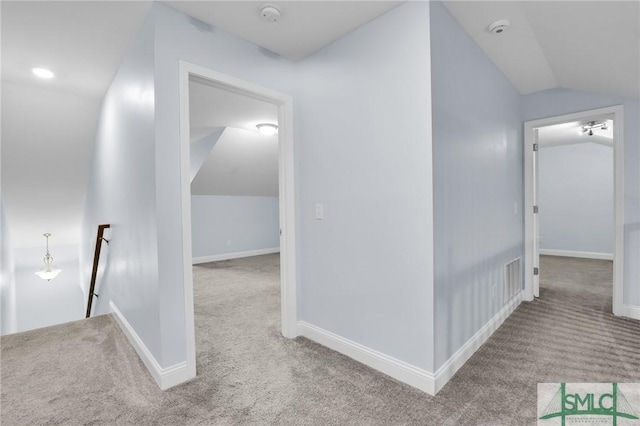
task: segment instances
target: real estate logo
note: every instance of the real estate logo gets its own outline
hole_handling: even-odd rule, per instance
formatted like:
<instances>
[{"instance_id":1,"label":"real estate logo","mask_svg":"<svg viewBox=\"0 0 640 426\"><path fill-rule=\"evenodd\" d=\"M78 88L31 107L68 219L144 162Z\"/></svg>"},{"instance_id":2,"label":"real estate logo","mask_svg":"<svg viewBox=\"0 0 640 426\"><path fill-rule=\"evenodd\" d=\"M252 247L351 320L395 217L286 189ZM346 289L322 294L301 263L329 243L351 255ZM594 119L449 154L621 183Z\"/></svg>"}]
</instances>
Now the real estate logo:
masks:
<instances>
[{"instance_id":1,"label":"real estate logo","mask_svg":"<svg viewBox=\"0 0 640 426\"><path fill-rule=\"evenodd\" d=\"M538 387L538 425L545 426L575 424L626 426L640 426L640 383L573 383L540 383Z\"/></svg>"}]
</instances>

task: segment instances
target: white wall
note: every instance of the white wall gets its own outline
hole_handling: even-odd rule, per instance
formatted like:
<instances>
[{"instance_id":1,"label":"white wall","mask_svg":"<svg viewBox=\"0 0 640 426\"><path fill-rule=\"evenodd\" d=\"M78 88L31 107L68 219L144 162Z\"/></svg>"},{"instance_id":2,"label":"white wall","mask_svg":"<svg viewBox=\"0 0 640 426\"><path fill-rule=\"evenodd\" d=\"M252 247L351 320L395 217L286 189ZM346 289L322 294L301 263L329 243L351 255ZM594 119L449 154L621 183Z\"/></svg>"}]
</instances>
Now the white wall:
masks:
<instances>
[{"instance_id":1,"label":"white wall","mask_svg":"<svg viewBox=\"0 0 640 426\"><path fill-rule=\"evenodd\" d=\"M167 344L163 360L184 361L183 272L180 197L178 60L183 60L294 96L299 251L299 318L389 355L428 369L432 366L431 174L428 3L407 3L362 27L297 65L217 29L209 33L195 26L191 19L157 3L152 10L156 19L156 172L161 325ZM313 220L314 202L325 202L326 218L323 222Z\"/></svg>"},{"instance_id":2,"label":"white wall","mask_svg":"<svg viewBox=\"0 0 640 426\"><path fill-rule=\"evenodd\" d=\"M53 264L62 270L55 279L48 281L42 279L35 274L44 264L43 260L46 250L43 236L43 246L36 248L18 248L14 250L15 264L15 279L16 287L15 298L17 318L17 332L83 319L86 308L86 303L79 282L78 246L60 246L50 241L50 252L54 259Z\"/></svg>"},{"instance_id":3,"label":"white wall","mask_svg":"<svg viewBox=\"0 0 640 426\"><path fill-rule=\"evenodd\" d=\"M15 294L15 267L9 233L2 200L0 197L0 322L0 335L9 334L17 331L17 320Z\"/></svg>"},{"instance_id":4,"label":"white wall","mask_svg":"<svg viewBox=\"0 0 640 426\"><path fill-rule=\"evenodd\" d=\"M432 2L431 7L434 208L435 316L436 338L435 369L439 368L504 306L504 264L523 254L523 219L522 124L520 114L520 96L494 64L460 26L440 2ZM492 286L496 286L496 297L492 296Z\"/></svg>"},{"instance_id":5,"label":"white wall","mask_svg":"<svg viewBox=\"0 0 640 426\"><path fill-rule=\"evenodd\" d=\"M624 303L633 306L640 307L640 261L640 201L640 132L640 101L631 99L608 96L566 89L551 89L522 97L523 115L523 120L526 121L617 105L624 105L624 165L625 169L624 186L625 209L624 214L624 240L625 248L624 271Z\"/></svg>"},{"instance_id":6,"label":"white wall","mask_svg":"<svg viewBox=\"0 0 640 426\"><path fill-rule=\"evenodd\" d=\"M257 46L217 29L207 32L191 18L160 4L154 4L151 11L155 24L156 39L155 58L155 97L156 101L155 122L155 155L156 169L155 178L158 258L159 262L158 289L160 297L158 309L162 314L159 319L162 332L162 367L168 367L186 360L186 348L183 270L191 265L183 265L179 130L179 61L183 60L285 92L289 93L294 75L291 62L277 56L263 54Z\"/></svg>"},{"instance_id":7,"label":"white wall","mask_svg":"<svg viewBox=\"0 0 640 426\"><path fill-rule=\"evenodd\" d=\"M298 231L299 311L300 319L429 371L433 365L432 209L429 62L429 7L427 2L406 3L348 35L300 63L293 63L219 30L205 31L190 18L158 3L152 6L150 18L144 25L105 98L99 128L84 230L85 253L91 253L97 223L112 223L111 242L98 311L104 311L106 301L113 299L162 369L177 366L186 359L184 296L183 264L179 128L179 60L183 60L294 96ZM314 203L325 202L326 218L322 222L313 220ZM149 89L155 99L155 108L145 95Z\"/></svg>"},{"instance_id":8,"label":"white wall","mask_svg":"<svg viewBox=\"0 0 640 426\"><path fill-rule=\"evenodd\" d=\"M89 285L98 223L111 223L109 233L110 245L103 247L102 272L99 276L98 286L100 298L94 301L93 316L110 312L109 301L114 303L158 362L162 362L158 274L158 232L156 217L156 167L154 129L154 24L152 18L146 18L104 98L100 114L86 201L81 250L81 266L85 293Z\"/></svg>"},{"instance_id":9,"label":"white wall","mask_svg":"<svg viewBox=\"0 0 640 426\"><path fill-rule=\"evenodd\" d=\"M300 264L299 317L304 321L428 371L433 368L433 247L432 199L429 2L408 2L370 22L302 61L299 85L295 94L299 191ZM315 203L324 203L324 220L315 220Z\"/></svg>"},{"instance_id":10,"label":"white wall","mask_svg":"<svg viewBox=\"0 0 640 426\"><path fill-rule=\"evenodd\" d=\"M191 197L192 237L192 250L194 261L203 258L219 255L265 249L279 248L280 241L279 232L278 197L214 196L195 195Z\"/></svg>"},{"instance_id":11,"label":"white wall","mask_svg":"<svg viewBox=\"0 0 640 426\"><path fill-rule=\"evenodd\" d=\"M2 86L2 180L2 191L6 215L11 231L13 246L17 248L41 247L44 240L41 234L48 232L53 235L52 243L78 245L79 241L86 186L88 179L93 138L95 133L100 100L96 98L61 92L44 87L27 87L3 81Z\"/></svg>"},{"instance_id":12,"label":"white wall","mask_svg":"<svg viewBox=\"0 0 640 426\"><path fill-rule=\"evenodd\" d=\"M539 203L540 249L597 253L613 255L613 147L587 142L576 144L547 147L541 147L538 153L539 165Z\"/></svg>"}]
</instances>

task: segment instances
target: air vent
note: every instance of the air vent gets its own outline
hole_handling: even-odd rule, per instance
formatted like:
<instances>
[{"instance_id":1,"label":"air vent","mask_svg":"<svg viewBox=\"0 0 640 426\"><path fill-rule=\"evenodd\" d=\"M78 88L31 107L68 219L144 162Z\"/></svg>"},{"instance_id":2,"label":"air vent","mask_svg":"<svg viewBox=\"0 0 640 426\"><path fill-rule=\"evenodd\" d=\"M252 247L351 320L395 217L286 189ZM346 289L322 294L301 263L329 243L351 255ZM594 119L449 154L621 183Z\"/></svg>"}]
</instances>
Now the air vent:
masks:
<instances>
[{"instance_id":1,"label":"air vent","mask_svg":"<svg viewBox=\"0 0 640 426\"><path fill-rule=\"evenodd\" d=\"M516 258L510 262L505 265L505 283L504 304L508 303L522 288L521 277L521 258Z\"/></svg>"}]
</instances>

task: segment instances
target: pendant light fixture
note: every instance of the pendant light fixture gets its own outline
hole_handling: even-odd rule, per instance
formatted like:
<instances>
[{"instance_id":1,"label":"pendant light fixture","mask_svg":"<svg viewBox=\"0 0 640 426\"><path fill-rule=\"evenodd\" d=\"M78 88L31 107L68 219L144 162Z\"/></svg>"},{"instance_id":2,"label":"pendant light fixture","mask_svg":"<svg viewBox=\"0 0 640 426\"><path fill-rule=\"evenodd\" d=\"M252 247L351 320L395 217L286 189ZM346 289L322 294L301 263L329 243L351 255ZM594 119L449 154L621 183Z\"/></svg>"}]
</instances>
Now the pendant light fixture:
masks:
<instances>
[{"instance_id":1,"label":"pendant light fixture","mask_svg":"<svg viewBox=\"0 0 640 426\"><path fill-rule=\"evenodd\" d=\"M50 255L49 250L48 239L51 235L50 233L46 233L42 235L46 238L46 254L44 258L44 265L39 271L35 273L37 275L41 278L49 281L57 276L61 271L61 269L57 268L53 265L53 257Z\"/></svg>"}]
</instances>

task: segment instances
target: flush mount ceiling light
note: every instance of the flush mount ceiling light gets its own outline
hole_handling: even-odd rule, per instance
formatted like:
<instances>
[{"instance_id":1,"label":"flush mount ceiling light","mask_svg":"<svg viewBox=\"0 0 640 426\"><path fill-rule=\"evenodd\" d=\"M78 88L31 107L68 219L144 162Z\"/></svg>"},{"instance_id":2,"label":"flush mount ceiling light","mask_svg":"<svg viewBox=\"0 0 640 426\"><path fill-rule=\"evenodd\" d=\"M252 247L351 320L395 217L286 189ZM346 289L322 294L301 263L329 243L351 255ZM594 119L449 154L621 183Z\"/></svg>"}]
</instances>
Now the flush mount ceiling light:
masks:
<instances>
[{"instance_id":1,"label":"flush mount ceiling light","mask_svg":"<svg viewBox=\"0 0 640 426\"><path fill-rule=\"evenodd\" d=\"M593 136L594 134L593 129L599 130L608 130L608 125L606 121L601 123L599 123L596 121L590 121L585 125L580 128L580 134L588 134L589 136Z\"/></svg>"},{"instance_id":2,"label":"flush mount ceiling light","mask_svg":"<svg viewBox=\"0 0 640 426\"><path fill-rule=\"evenodd\" d=\"M278 126L274 124L268 123L260 123L262 124L257 124L256 127L262 134L268 136L275 135L278 131Z\"/></svg>"},{"instance_id":3,"label":"flush mount ceiling light","mask_svg":"<svg viewBox=\"0 0 640 426\"><path fill-rule=\"evenodd\" d=\"M511 24L509 20L505 19L503 19L495 21L488 26L487 30L492 33L495 34L502 34L506 29L510 27Z\"/></svg>"},{"instance_id":4,"label":"flush mount ceiling light","mask_svg":"<svg viewBox=\"0 0 640 426\"><path fill-rule=\"evenodd\" d=\"M31 70L34 75L40 78L45 79L50 79L54 77L55 76L53 72L45 68L37 67L36 67Z\"/></svg>"},{"instance_id":5,"label":"flush mount ceiling light","mask_svg":"<svg viewBox=\"0 0 640 426\"><path fill-rule=\"evenodd\" d=\"M53 265L53 258L49 252L48 238L52 235L50 233L46 233L42 235L46 238L46 254L44 258L44 265L39 271L35 273L37 275L41 278L49 281L57 276L62 270L57 268Z\"/></svg>"},{"instance_id":6,"label":"flush mount ceiling light","mask_svg":"<svg viewBox=\"0 0 640 426\"><path fill-rule=\"evenodd\" d=\"M279 21L281 17L280 10L275 6L269 4L263 5L260 9L260 15L262 19L270 23L275 23Z\"/></svg>"}]
</instances>

